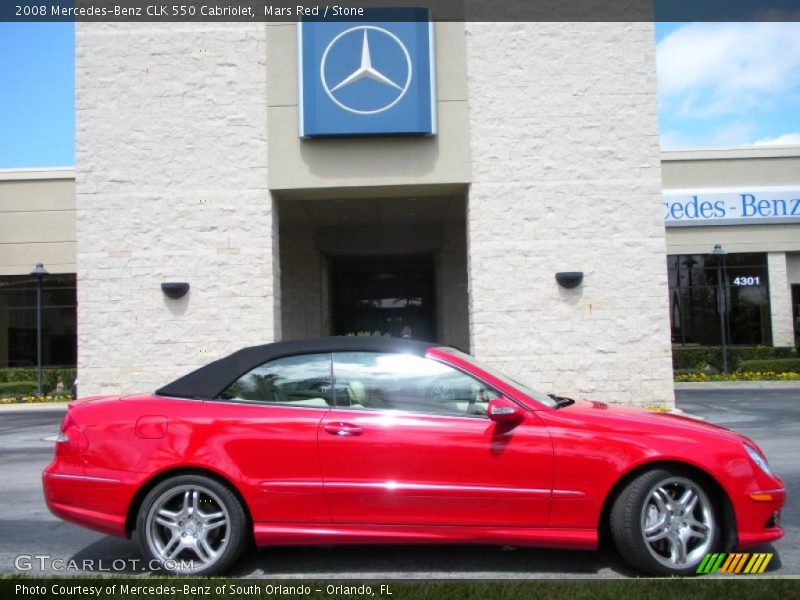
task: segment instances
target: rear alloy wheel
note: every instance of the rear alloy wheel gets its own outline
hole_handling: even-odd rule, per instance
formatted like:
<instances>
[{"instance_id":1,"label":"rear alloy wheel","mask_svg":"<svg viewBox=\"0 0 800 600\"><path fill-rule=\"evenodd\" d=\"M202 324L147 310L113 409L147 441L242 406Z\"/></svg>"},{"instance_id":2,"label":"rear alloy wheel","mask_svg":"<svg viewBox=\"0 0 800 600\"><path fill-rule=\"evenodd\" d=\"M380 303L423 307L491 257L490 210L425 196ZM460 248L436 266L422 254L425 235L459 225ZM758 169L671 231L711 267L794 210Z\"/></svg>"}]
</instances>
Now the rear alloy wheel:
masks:
<instances>
[{"instance_id":1,"label":"rear alloy wheel","mask_svg":"<svg viewBox=\"0 0 800 600\"><path fill-rule=\"evenodd\" d=\"M175 574L211 575L223 571L237 559L245 545L247 520L242 506L237 497L224 485L208 477L197 475L183 475L166 480L152 489L144 499L138 514L134 536L142 554L150 561L148 567L153 568L157 565L164 571Z\"/></svg>"},{"instance_id":2,"label":"rear alloy wheel","mask_svg":"<svg viewBox=\"0 0 800 600\"><path fill-rule=\"evenodd\" d=\"M682 575L693 574L707 553L713 552L719 541L720 537L715 508L705 484L697 478L662 469L657 469L643 474L626 486L617 498L611 510L611 530L616 544L623 558L633 566L650 573L661 575Z\"/></svg>"}]
</instances>

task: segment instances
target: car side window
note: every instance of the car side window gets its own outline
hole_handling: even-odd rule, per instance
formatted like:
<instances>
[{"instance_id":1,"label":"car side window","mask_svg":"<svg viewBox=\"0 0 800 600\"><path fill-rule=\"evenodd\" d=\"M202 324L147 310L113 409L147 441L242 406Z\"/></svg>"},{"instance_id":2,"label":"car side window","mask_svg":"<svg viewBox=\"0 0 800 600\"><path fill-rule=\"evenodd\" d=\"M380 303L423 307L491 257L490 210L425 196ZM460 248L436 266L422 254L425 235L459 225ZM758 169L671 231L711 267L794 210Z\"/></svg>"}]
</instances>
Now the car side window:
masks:
<instances>
[{"instance_id":1,"label":"car side window","mask_svg":"<svg viewBox=\"0 0 800 600\"><path fill-rule=\"evenodd\" d=\"M427 358L404 354L367 352L338 352L333 354L335 402L337 406L352 409L395 410L456 416L486 416L489 401L500 396L498 392L472 377L443 363Z\"/></svg>"},{"instance_id":2,"label":"car side window","mask_svg":"<svg viewBox=\"0 0 800 600\"><path fill-rule=\"evenodd\" d=\"M326 408L332 404L332 394L330 376L330 353L293 356L275 359L259 366L240 377L218 395L219 399L228 400L320 408Z\"/></svg>"}]
</instances>

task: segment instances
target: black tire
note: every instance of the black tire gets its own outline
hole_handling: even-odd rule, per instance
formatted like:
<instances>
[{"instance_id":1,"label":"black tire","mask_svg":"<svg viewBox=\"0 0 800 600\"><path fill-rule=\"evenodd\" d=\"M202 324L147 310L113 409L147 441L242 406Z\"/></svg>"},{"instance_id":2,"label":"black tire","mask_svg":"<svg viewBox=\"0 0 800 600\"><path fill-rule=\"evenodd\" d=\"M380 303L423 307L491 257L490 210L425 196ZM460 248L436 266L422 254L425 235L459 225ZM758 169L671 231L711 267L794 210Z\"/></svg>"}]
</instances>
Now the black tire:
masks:
<instances>
[{"instance_id":1,"label":"black tire","mask_svg":"<svg viewBox=\"0 0 800 600\"><path fill-rule=\"evenodd\" d=\"M238 559L250 539L247 516L241 502L229 487L212 478L201 475L188 474L175 476L159 483L146 495L138 511L133 537L146 563L144 567L173 575L201 575L206 576L224 572ZM160 553L158 547L165 538L170 540L162 545L166 551L173 541L181 548L173 559L164 558L168 552ZM170 526L164 526L155 518L167 512L167 506L171 506ZM191 542L197 547L198 542L205 543L203 552L209 559L203 560L199 548L193 549L182 545ZM194 499L194 512L188 515L184 514L186 498ZM210 522L205 524L204 520L222 514ZM187 568L187 561L191 561L191 568ZM197 496L192 495L194 490L198 492Z\"/></svg>"},{"instance_id":2,"label":"black tire","mask_svg":"<svg viewBox=\"0 0 800 600\"><path fill-rule=\"evenodd\" d=\"M613 540L622 558L633 567L648 574L668 576L683 576L696 574L696 570L706 553L719 551L721 536L720 518L721 514L713 489L704 478L678 470L656 468L640 475L625 486L615 499L610 511L609 524ZM694 537L682 547L693 550L687 553L683 563L671 564L670 554L679 531L686 531L686 526L681 524L681 510L675 513L679 516L667 516L667 525L659 528L660 532L669 532L664 539L649 543L645 538L645 522L651 510L658 516L658 508L653 498L657 490L665 488L679 490L681 485L687 486L683 490L694 488L698 497L697 503L689 518L696 522L695 515L701 514L703 522L697 525L697 531L702 532L701 525L707 524L705 538L701 541ZM670 519L674 519L677 529L673 531ZM688 528L694 530L694 525Z\"/></svg>"}]
</instances>

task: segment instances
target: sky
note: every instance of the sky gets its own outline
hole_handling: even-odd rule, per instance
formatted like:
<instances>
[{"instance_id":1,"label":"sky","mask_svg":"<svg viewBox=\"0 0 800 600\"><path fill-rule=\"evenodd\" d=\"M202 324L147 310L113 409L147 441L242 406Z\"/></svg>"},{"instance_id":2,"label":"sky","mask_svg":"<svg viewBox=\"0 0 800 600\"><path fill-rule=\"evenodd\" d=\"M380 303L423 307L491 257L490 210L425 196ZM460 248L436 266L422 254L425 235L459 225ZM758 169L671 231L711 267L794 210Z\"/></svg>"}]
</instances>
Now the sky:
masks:
<instances>
[{"instance_id":1,"label":"sky","mask_svg":"<svg viewBox=\"0 0 800 600\"><path fill-rule=\"evenodd\" d=\"M657 74L659 95L660 135L662 149L776 145L800 145L800 22L744 22L740 23L656 23Z\"/></svg>"},{"instance_id":2,"label":"sky","mask_svg":"<svg viewBox=\"0 0 800 600\"><path fill-rule=\"evenodd\" d=\"M75 161L74 76L74 25L70 23L0 23L0 168L15 168L73 166Z\"/></svg>"},{"instance_id":3,"label":"sky","mask_svg":"<svg viewBox=\"0 0 800 600\"><path fill-rule=\"evenodd\" d=\"M800 23L655 23L661 149L779 145L800 145ZM0 151L0 168L74 166L74 25L70 23L0 23Z\"/></svg>"}]
</instances>

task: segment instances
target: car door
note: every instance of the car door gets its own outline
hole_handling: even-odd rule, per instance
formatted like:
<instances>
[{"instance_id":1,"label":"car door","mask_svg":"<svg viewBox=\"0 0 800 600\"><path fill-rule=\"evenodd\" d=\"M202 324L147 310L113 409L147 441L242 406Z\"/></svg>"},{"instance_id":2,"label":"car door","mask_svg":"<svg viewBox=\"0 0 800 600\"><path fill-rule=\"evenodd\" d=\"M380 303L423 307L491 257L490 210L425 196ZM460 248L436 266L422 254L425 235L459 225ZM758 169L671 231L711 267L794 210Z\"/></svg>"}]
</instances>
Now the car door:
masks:
<instances>
[{"instance_id":1,"label":"car door","mask_svg":"<svg viewBox=\"0 0 800 600\"><path fill-rule=\"evenodd\" d=\"M208 427L211 431L208 437L213 443L200 445L199 450L214 454L218 468L227 473L237 473L237 479L244 488L254 521L285 522L329 522L330 518L324 496L317 447L317 434L320 422L332 402L330 353L319 353L278 358L265 363L244 374L225 389L216 400L205 402L206 418L199 418L195 428Z\"/></svg>"},{"instance_id":2,"label":"car door","mask_svg":"<svg viewBox=\"0 0 800 600\"><path fill-rule=\"evenodd\" d=\"M404 354L361 352L333 352L335 406L323 417L319 431L319 447L325 493L334 523L524 526L546 527L553 475L553 451L550 436L534 411L525 410L524 421L514 426L492 422L485 414L489 400L501 394L473 377L437 360Z\"/></svg>"}]
</instances>

